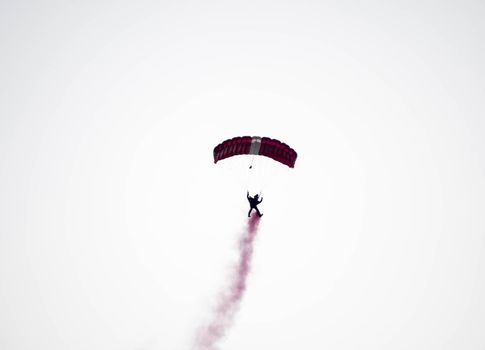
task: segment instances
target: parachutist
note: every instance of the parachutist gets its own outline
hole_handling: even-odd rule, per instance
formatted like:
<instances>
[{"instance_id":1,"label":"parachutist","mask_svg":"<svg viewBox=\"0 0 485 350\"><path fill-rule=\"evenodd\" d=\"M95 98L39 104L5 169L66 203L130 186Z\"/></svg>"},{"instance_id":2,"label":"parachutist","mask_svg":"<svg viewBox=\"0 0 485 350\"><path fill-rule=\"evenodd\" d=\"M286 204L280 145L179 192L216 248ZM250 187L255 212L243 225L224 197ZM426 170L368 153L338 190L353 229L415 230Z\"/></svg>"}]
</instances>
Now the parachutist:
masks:
<instances>
[{"instance_id":1,"label":"parachutist","mask_svg":"<svg viewBox=\"0 0 485 350\"><path fill-rule=\"evenodd\" d=\"M253 197L250 196L248 190L247 194L247 198L249 202L250 206L250 209L248 213L248 217L252 216L251 215L252 210L255 209L257 213L258 216L262 218L263 214L262 215L257 207L258 203L259 204L262 202L263 198L259 199L259 195L257 194Z\"/></svg>"}]
</instances>

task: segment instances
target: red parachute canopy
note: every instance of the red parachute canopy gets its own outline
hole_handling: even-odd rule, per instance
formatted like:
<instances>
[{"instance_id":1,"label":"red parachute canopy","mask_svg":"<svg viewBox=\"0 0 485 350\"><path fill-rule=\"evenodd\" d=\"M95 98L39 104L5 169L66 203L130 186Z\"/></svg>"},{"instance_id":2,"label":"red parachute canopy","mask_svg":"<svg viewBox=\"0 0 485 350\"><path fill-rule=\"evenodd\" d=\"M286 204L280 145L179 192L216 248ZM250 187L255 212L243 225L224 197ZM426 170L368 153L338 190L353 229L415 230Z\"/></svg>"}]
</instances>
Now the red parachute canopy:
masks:
<instances>
[{"instance_id":1,"label":"red parachute canopy","mask_svg":"<svg viewBox=\"0 0 485 350\"><path fill-rule=\"evenodd\" d=\"M237 155L242 155L246 154L251 155L258 155L265 156L293 168L297 157L297 152L286 144L278 140L265 137L256 137L244 136L242 137L236 137L226 140L215 147L213 152L214 156L214 163L216 163L220 160Z\"/></svg>"}]
</instances>

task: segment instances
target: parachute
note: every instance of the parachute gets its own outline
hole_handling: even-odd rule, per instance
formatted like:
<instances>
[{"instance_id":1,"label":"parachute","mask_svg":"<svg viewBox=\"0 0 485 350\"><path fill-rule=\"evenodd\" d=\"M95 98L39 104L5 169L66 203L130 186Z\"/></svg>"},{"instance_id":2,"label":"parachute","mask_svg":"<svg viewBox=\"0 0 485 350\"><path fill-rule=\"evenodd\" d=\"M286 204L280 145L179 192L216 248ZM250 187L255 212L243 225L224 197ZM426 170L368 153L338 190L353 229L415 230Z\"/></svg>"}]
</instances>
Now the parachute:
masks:
<instances>
[{"instance_id":1,"label":"parachute","mask_svg":"<svg viewBox=\"0 0 485 350\"><path fill-rule=\"evenodd\" d=\"M286 144L278 140L266 137L250 136L242 136L226 140L216 146L213 151L214 159L214 163L227 158L238 155L258 155L268 157L289 167L294 168L295 163L297 156L295 150Z\"/></svg>"}]
</instances>

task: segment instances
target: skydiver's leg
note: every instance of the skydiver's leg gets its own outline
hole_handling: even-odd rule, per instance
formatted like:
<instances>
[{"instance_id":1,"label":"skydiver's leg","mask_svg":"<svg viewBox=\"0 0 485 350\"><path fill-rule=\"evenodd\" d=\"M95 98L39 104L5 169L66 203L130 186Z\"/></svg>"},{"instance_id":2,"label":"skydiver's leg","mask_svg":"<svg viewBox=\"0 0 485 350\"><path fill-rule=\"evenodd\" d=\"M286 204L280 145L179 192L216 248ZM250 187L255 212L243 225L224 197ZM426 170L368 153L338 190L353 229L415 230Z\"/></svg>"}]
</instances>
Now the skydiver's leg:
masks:
<instances>
[{"instance_id":1,"label":"skydiver's leg","mask_svg":"<svg viewBox=\"0 0 485 350\"><path fill-rule=\"evenodd\" d=\"M251 207L248 213L248 217L250 217L251 211L254 209Z\"/></svg>"},{"instance_id":2,"label":"skydiver's leg","mask_svg":"<svg viewBox=\"0 0 485 350\"><path fill-rule=\"evenodd\" d=\"M263 214L262 215L257 207L255 209L257 213L257 214L260 218Z\"/></svg>"}]
</instances>

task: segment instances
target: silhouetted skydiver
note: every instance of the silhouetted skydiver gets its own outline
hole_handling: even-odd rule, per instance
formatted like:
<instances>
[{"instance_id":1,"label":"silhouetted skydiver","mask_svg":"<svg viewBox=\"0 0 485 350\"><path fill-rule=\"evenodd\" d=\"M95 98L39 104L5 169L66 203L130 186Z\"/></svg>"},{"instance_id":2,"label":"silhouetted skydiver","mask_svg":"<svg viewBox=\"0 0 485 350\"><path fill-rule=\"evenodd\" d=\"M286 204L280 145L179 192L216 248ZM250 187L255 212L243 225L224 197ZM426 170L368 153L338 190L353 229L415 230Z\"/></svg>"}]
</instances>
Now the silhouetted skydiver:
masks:
<instances>
[{"instance_id":1,"label":"silhouetted skydiver","mask_svg":"<svg viewBox=\"0 0 485 350\"><path fill-rule=\"evenodd\" d=\"M263 199L262 197L259 201L259 195L257 194L253 197L252 198L249 194L249 192L247 192L247 198L250 204L250 209L248 213L248 217L250 217L252 210L255 209L259 217L263 216L263 213L262 215L257 207L258 203L259 205L262 201Z\"/></svg>"}]
</instances>

